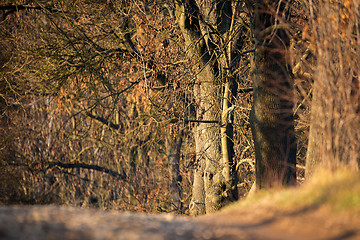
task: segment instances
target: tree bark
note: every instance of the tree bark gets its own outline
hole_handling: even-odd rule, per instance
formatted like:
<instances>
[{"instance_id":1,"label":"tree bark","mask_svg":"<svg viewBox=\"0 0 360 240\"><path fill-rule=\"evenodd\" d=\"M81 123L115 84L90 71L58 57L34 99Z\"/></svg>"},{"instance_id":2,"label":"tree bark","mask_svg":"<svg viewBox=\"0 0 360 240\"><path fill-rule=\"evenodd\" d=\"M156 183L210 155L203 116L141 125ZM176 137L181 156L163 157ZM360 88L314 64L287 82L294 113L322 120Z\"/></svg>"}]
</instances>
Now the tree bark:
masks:
<instances>
[{"instance_id":1,"label":"tree bark","mask_svg":"<svg viewBox=\"0 0 360 240\"><path fill-rule=\"evenodd\" d=\"M285 13L286 3L266 0L257 0L247 4L253 13L252 24L252 29L256 50L253 55L252 62L253 96L253 106L250 115L251 127L254 141L256 162L256 179L257 189L267 188L284 185L294 185L296 182L296 150L293 114L292 110L293 106L293 85L291 75L291 68L286 56L289 47L290 41L289 37L285 30L279 29L275 26L287 20L283 16ZM273 12L278 8L278 12ZM272 32L267 30L272 28Z\"/></svg>"},{"instance_id":2,"label":"tree bark","mask_svg":"<svg viewBox=\"0 0 360 240\"><path fill-rule=\"evenodd\" d=\"M204 181L205 163L205 159L201 154L202 150L203 152L203 147L204 146L200 145L202 136L201 132L198 132L196 127L194 130L195 148L197 154L196 155L196 159L194 177L192 191L192 198L189 206L190 210L190 215L195 216L202 215L206 213L205 202L205 195Z\"/></svg>"},{"instance_id":3,"label":"tree bark","mask_svg":"<svg viewBox=\"0 0 360 240\"><path fill-rule=\"evenodd\" d=\"M171 136L171 135L167 137L166 142L167 153L169 164L169 169L171 177L171 186L170 184L172 198L174 209L180 213L182 212L182 190L181 186L182 178L180 172L179 166L181 157L181 148L183 140L182 137L182 131L180 130L178 134L175 136Z\"/></svg>"},{"instance_id":4,"label":"tree bark","mask_svg":"<svg viewBox=\"0 0 360 240\"><path fill-rule=\"evenodd\" d=\"M306 158L306 179L311 178L316 168L323 160L323 155L325 155L324 148L325 142L324 144L325 139L323 135L326 132L322 128L326 120L325 112L328 111L322 106L321 93L321 86L319 85L319 81L315 81L313 87L314 91L313 92L313 96L311 106L311 120L309 136L308 142L308 146Z\"/></svg>"},{"instance_id":5,"label":"tree bark","mask_svg":"<svg viewBox=\"0 0 360 240\"><path fill-rule=\"evenodd\" d=\"M351 4L346 7L326 1L319 1L312 11L323 21L313 21L313 26L317 33L315 39L317 61L316 71L313 86L313 96L311 106L311 120L307 154L306 161L306 179L311 178L318 169L332 171L341 168L349 168L352 170L359 170L360 162L360 145L358 144L360 140L360 91L359 66L360 58L358 46L353 44L358 37L355 32L359 33L360 27L358 24L358 18L359 10ZM345 13L346 11L353 12L339 19L334 20L334 16Z\"/></svg>"},{"instance_id":6,"label":"tree bark","mask_svg":"<svg viewBox=\"0 0 360 240\"><path fill-rule=\"evenodd\" d=\"M197 63L193 70L196 74L196 81L194 85L194 92L195 104L197 105L196 116L199 121L193 130L194 132L197 158L194 180L192 200L190 206L191 214L194 215L213 212L221 208L226 199L236 199L237 196L232 196L235 188L232 175L236 172L231 170L233 166L232 162L233 154L232 145L227 144L233 140L231 134L232 130L232 126L227 120L230 113L228 99L222 101L224 89L227 84L221 70L224 65L220 63L215 50L216 46L222 46L219 37L220 36L213 33L217 28L217 34L223 34L228 33L232 14L231 5L231 1L204 1L198 4L193 0L188 1L176 1L176 19L184 37L189 56ZM229 90L229 85L225 91L226 95ZM223 106L228 109L222 109Z\"/></svg>"}]
</instances>

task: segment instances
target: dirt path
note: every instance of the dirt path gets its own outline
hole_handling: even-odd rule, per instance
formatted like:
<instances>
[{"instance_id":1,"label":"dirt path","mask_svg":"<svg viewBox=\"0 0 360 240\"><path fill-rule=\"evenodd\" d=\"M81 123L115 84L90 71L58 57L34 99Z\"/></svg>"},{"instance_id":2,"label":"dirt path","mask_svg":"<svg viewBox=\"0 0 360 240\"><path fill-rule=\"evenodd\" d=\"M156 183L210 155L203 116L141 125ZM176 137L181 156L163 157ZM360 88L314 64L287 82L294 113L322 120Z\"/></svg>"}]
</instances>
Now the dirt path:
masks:
<instances>
[{"instance_id":1,"label":"dirt path","mask_svg":"<svg viewBox=\"0 0 360 240\"><path fill-rule=\"evenodd\" d=\"M96 210L71 208L55 206L42 206L14 207L0 206L0 240L22 239L33 240L73 240L77 239L102 240L112 239L129 240L162 240L168 239L181 240L190 239L209 240L221 239L225 240L239 239L250 240L285 239L314 239L324 240L347 239L351 240L360 239L360 230L359 219L343 216L339 217L329 216L327 209L305 209L295 212L279 212L264 208L251 207L241 210L237 209L197 218L183 217L176 217L169 215L152 215L111 212Z\"/></svg>"},{"instance_id":2,"label":"dirt path","mask_svg":"<svg viewBox=\"0 0 360 240\"><path fill-rule=\"evenodd\" d=\"M277 210L264 206L252 206L245 209L237 209L223 213L214 214L198 218L196 221L207 224L215 229L221 229L229 234L232 233L232 239L241 239L292 240L338 240L342 239L351 240L360 240L360 219L347 215L333 214L325 207L311 207L295 210L297 211L283 211ZM242 237L238 235L242 232L247 233Z\"/></svg>"}]
</instances>

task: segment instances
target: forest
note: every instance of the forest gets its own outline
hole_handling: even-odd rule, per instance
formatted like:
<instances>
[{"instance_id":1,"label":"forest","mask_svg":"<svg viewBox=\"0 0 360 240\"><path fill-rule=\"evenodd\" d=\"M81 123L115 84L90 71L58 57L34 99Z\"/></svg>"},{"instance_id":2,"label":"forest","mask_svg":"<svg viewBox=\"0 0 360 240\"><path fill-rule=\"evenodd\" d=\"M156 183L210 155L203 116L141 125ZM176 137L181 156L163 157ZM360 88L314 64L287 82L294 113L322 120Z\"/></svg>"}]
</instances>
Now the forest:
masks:
<instances>
[{"instance_id":1,"label":"forest","mask_svg":"<svg viewBox=\"0 0 360 240\"><path fill-rule=\"evenodd\" d=\"M336 169L347 168L357 173L360 163L360 2L355 0L92 0L0 0L0 205L17 204L56 204L69 206L137 212L182 214L195 216L214 212L233 202L246 198L249 193L269 189L292 188L310 180L319 171L326 171L329 177Z\"/></svg>"}]
</instances>

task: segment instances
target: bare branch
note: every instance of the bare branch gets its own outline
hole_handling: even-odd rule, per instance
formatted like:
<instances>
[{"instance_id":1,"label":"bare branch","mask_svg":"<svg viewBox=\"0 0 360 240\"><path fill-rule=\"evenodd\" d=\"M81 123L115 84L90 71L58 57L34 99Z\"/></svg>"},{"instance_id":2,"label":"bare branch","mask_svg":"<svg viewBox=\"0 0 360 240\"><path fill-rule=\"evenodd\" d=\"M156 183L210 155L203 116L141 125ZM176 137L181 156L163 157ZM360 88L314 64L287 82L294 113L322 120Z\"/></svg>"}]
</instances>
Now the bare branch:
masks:
<instances>
[{"instance_id":1,"label":"bare branch","mask_svg":"<svg viewBox=\"0 0 360 240\"><path fill-rule=\"evenodd\" d=\"M96 165L92 165L83 163L68 163L56 162L52 162L48 165L47 169L57 166L58 167L69 169L76 168L90 169L93 170L106 173L114 177L116 177L122 180L126 180L126 176L122 174L107 168Z\"/></svg>"},{"instance_id":2,"label":"bare branch","mask_svg":"<svg viewBox=\"0 0 360 240\"><path fill-rule=\"evenodd\" d=\"M93 115L92 113L88 112L86 112L86 115L91 118L96 120L108 126L113 129L118 130L120 129L120 125L119 124L115 124L112 122L102 117Z\"/></svg>"},{"instance_id":3,"label":"bare branch","mask_svg":"<svg viewBox=\"0 0 360 240\"><path fill-rule=\"evenodd\" d=\"M11 4L7 5L0 5L0 10L2 10L4 15L3 15L2 19L5 20L5 19L8 15L13 13L17 11L24 10L46 10L53 13L66 13L64 11L49 7L39 6L34 6L24 5L18 4L20 5L14 5Z\"/></svg>"}]
</instances>

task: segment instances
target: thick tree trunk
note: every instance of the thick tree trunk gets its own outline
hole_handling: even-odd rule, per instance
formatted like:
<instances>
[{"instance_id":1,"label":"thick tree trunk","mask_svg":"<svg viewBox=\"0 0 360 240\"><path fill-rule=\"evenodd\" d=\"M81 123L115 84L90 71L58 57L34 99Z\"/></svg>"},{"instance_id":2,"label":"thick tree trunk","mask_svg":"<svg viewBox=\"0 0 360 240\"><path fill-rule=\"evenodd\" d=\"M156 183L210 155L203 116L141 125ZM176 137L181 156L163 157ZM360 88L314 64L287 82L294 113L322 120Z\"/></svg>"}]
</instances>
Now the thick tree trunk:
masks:
<instances>
[{"instance_id":1,"label":"thick tree trunk","mask_svg":"<svg viewBox=\"0 0 360 240\"><path fill-rule=\"evenodd\" d=\"M310 179L318 169L333 171L341 167L347 167L353 170L358 170L360 163L360 147L358 143L360 139L359 129L360 125L360 114L351 107L356 101L360 102L360 93L353 92L357 99L351 99L352 86L347 84L346 78L335 76L340 73L331 72L324 66L334 64L332 58L321 59L321 54L319 60L318 72L313 86L313 96L311 106L311 120L307 154L306 159L306 179ZM342 93L338 90L343 88L348 90ZM347 97L345 93L350 93ZM336 54L336 51L331 52Z\"/></svg>"},{"instance_id":2,"label":"thick tree trunk","mask_svg":"<svg viewBox=\"0 0 360 240\"><path fill-rule=\"evenodd\" d=\"M251 1L250 7L253 11L254 15L252 22L252 30L256 46L256 50L252 59L252 77L254 86L253 99L253 106L250 117L255 149L256 165L256 179L257 189L279 186L280 185L292 185L296 183L296 146L295 142L293 114L292 110L293 106L292 98L293 92L293 85L290 73L291 69L286 56L290 41L287 33L283 30L279 29L285 19L281 16L284 12L285 4L266 0ZM279 13L274 12L279 4Z\"/></svg>"},{"instance_id":3,"label":"thick tree trunk","mask_svg":"<svg viewBox=\"0 0 360 240\"><path fill-rule=\"evenodd\" d=\"M360 160L360 145L358 144L360 140L360 90L359 69L360 57L358 45L354 44L358 36L355 32L359 33L360 27L358 23L359 15L358 9L349 0L347 8L341 4L336 4L323 0L317 3L318 5L313 10L321 21L312 21L317 32L316 37L317 55L317 67L313 87L313 96L311 106L311 121L307 155L306 162L306 178L309 179L317 169L335 170L341 167L345 167L355 170L359 170ZM343 18L334 18L340 14Z\"/></svg>"},{"instance_id":4,"label":"thick tree trunk","mask_svg":"<svg viewBox=\"0 0 360 240\"><path fill-rule=\"evenodd\" d=\"M222 157L221 152L221 142L219 124L217 123L199 123L195 130L195 141L198 155L201 161L205 162L205 166L203 175L205 195L205 203L206 213L213 212L221 208L221 198L224 181L224 177L222 175L222 169L221 162ZM197 97L198 108L197 113L197 118L200 120L212 120L219 121L220 106L219 83L217 83L215 75L210 67L207 67L207 71L203 70L203 72L198 75L198 83L195 92L198 92Z\"/></svg>"},{"instance_id":5,"label":"thick tree trunk","mask_svg":"<svg viewBox=\"0 0 360 240\"><path fill-rule=\"evenodd\" d=\"M220 208L226 199L236 199L236 196L232 196L235 182L232 176L235 172L231 170L233 166L232 161L232 145L227 144L232 140L230 134L232 130L229 122L223 119L227 118L231 109L222 109L223 106L230 108L229 104L222 101L223 97L222 93L224 85L224 80L219 71L220 66L214 50L216 44L220 47L220 42L214 34L210 32L217 28L220 33L224 33L228 30L232 13L230 1L204 1L198 4L193 0L176 3L176 18L185 40L186 46L189 52L189 56L197 63L193 70L196 75L196 81L194 85L194 96L197 107L196 114L198 124L194 129L194 133L197 158L194 180L192 201L190 205L192 215L214 212ZM214 28L209 30L209 24ZM222 123L225 125L220 130ZM229 85L226 91L229 91Z\"/></svg>"},{"instance_id":6,"label":"thick tree trunk","mask_svg":"<svg viewBox=\"0 0 360 240\"><path fill-rule=\"evenodd\" d=\"M190 214L193 216L201 215L206 213L205 202L205 193L204 180L205 164L206 166L205 158L200 154L203 150L203 145L200 143L203 143L202 137L202 133L198 131L198 128L194 128L194 136L196 149L196 153L200 153L196 155L196 164L195 168L193 184L192 193L192 197L191 202L189 207L190 209Z\"/></svg>"}]
</instances>

